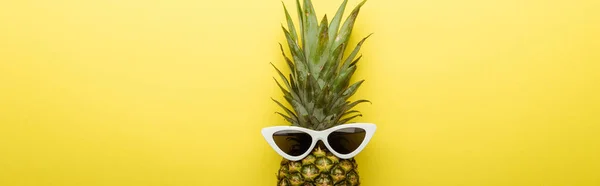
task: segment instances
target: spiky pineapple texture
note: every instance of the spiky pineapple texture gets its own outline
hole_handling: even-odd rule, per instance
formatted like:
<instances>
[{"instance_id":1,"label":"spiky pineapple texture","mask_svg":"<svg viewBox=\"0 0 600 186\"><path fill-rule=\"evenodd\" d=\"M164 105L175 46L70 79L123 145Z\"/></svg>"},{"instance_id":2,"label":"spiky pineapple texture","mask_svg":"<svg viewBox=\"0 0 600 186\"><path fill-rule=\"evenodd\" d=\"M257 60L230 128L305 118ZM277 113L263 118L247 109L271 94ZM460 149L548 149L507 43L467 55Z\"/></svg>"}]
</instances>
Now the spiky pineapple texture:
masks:
<instances>
[{"instance_id":1,"label":"spiky pineapple texture","mask_svg":"<svg viewBox=\"0 0 600 186\"><path fill-rule=\"evenodd\" d=\"M289 161L284 158L281 162L281 166L277 174L278 181L277 185L281 186L353 186L360 185L356 161L353 159L341 159L332 154L320 146L318 146L307 157L300 161Z\"/></svg>"},{"instance_id":2,"label":"spiky pineapple texture","mask_svg":"<svg viewBox=\"0 0 600 186\"><path fill-rule=\"evenodd\" d=\"M293 125L318 130L322 130L348 122L354 118L362 115L356 110L352 110L356 105L370 101L362 99L351 102L347 100L354 94L364 81L363 80L350 84L350 80L357 68L356 64L361 59L357 55L363 43L370 35L364 38L357 44L349 55L344 60L344 55L355 22L360 9L366 1L359 3L342 24L342 17L348 0L344 0L329 24L326 14L319 25L311 0L304 0L303 7L301 7L299 0L296 1L300 29L298 33L285 5L283 5L287 22L288 28L282 26L292 58L287 57L281 44L280 48L291 73L286 77L277 67L273 66L277 71L284 85L275 80L283 93L285 99L293 109L288 108L278 101L273 99L278 105L282 107L285 113L276 112Z\"/></svg>"}]
</instances>

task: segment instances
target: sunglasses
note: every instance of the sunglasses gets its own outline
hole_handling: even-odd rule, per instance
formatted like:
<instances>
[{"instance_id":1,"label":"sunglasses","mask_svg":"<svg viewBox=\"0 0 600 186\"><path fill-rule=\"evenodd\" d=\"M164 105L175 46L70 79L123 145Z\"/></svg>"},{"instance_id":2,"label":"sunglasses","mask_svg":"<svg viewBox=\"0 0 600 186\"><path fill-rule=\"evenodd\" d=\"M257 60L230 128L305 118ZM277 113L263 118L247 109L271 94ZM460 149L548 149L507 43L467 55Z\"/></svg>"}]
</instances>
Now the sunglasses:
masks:
<instances>
[{"instance_id":1,"label":"sunglasses","mask_svg":"<svg viewBox=\"0 0 600 186\"><path fill-rule=\"evenodd\" d=\"M321 131L317 131L305 128L293 126L276 126L263 128L261 132L266 140L275 151L286 159L293 161L297 161L306 157L316 145L319 140L323 142L327 149L336 156L342 159L348 159L353 157L363 150L372 137L376 129L376 125L368 123L355 123L353 124L346 124L340 125Z\"/></svg>"}]
</instances>

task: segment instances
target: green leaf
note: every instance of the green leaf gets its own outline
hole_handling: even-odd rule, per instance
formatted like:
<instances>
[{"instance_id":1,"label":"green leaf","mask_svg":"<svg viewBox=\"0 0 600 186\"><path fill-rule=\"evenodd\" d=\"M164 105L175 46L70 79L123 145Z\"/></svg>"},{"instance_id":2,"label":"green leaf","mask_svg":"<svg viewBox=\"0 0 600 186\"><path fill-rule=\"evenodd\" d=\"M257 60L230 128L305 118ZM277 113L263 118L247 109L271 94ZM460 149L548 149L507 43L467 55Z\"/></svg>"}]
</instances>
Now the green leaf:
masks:
<instances>
[{"instance_id":1,"label":"green leaf","mask_svg":"<svg viewBox=\"0 0 600 186\"><path fill-rule=\"evenodd\" d=\"M323 108L317 108L313 111L313 115L317 118L319 122L323 121L325 117L324 113Z\"/></svg>"},{"instance_id":2,"label":"green leaf","mask_svg":"<svg viewBox=\"0 0 600 186\"><path fill-rule=\"evenodd\" d=\"M342 69L341 73L336 77L334 84L335 88L334 90L335 92L339 92L347 86L349 81L356 70L357 67L356 66L352 66L346 69Z\"/></svg>"},{"instance_id":3,"label":"green leaf","mask_svg":"<svg viewBox=\"0 0 600 186\"><path fill-rule=\"evenodd\" d=\"M335 121L329 121L325 123L324 122L324 127L320 130L325 130L335 126L337 125Z\"/></svg>"},{"instance_id":4,"label":"green leaf","mask_svg":"<svg viewBox=\"0 0 600 186\"><path fill-rule=\"evenodd\" d=\"M288 31L285 27L281 26L283 30L289 47L293 57L296 63L299 63L306 62L306 60L304 54L299 47L296 41L294 41L292 37Z\"/></svg>"},{"instance_id":5,"label":"green leaf","mask_svg":"<svg viewBox=\"0 0 600 186\"><path fill-rule=\"evenodd\" d=\"M289 47L295 62L295 66L297 67L298 73L299 78L303 78L303 76L307 76L305 75L309 73L309 71L307 68L306 59L304 54L301 50L297 44L291 37L289 32L282 26L282 28L286 37L288 44Z\"/></svg>"},{"instance_id":6,"label":"green leaf","mask_svg":"<svg viewBox=\"0 0 600 186\"><path fill-rule=\"evenodd\" d=\"M341 43L345 43L348 41L352 31L355 22L361 7L363 6L366 1L367 0L365 0L358 4L346 20L339 31L337 36L335 37L335 41L333 45L334 47L340 45Z\"/></svg>"},{"instance_id":7,"label":"green leaf","mask_svg":"<svg viewBox=\"0 0 600 186\"><path fill-rule=\"evenodd\" d=\"M362 99L361 99L348 104L348 102L346 102L341 110L344 113L349 110L356 106L357 105L361 103L369 102L370 104L370 101ZM343 117L343 113L342 115L337 116L335 120L338 121ZM341 124L344 122L339 122L337 123Z\"/></svg>"},{"instance_id":8,"label":"green leaf","mask_svg":"<svg viewBox=\"0 0 600 186\"><path fill-rule=\"evenodd\" d=\"M353 61L349 66L355 66L358 61L362 58L362 55L361 55Z\"/></svg>"},{"instance_id":9,"label":"green leaf","mask_svg":"<svg viewBox=\"0 0 600 186\"><path fill-rule=\"evenodd\" d=\"M293 75L295 75L297 70L293 63L292 62L286 55L284 51L284 49L281 43L279 43L280 49L290 70Z\"/></svg>"},{"instance_id":10,"label":"green leaf","mask_svg":"<svg viewBox=\"0 0 600 186\"><path fill-rule=\"evenodd\" d=\"M359 42L351 53L346 59L343 64L341 68L342 69L348 68L351 65L349 65L351 62L356 56L362 45L365 41L368 38L373 34L370 34L364 38Z\"/></svg>"},{"instance_id":11,"label":"green leaf","mask_svg":"<svg viewBox=\"0 0 600 186\"><path fill-rule=\"evenodd\" d=\"M305 54L308 59L315 59L317 54L316 51L317 47L318 29L318 22L313 5L312 4L311 0L304 0L304 12L306 20L305 21L305 25L304 34L305 38L304 40L306 43L304 47ZM310 61L307 63L312 64L317 63L314 61ZM312 73L316 69L309 68Z\"/></svg>"},{"instance_id":12,"label":"green leaf","mask_svg":"<svg viewBox=\"0 0 600 186\"><path fill-rule=\"evenodd\" d=\"M287 22L288 28L293 39L297 42L298 42L298 38L294 24L288 11L285 5L282 0L282 4L284 9Z\"/></svg>"},{"instance_id":13,"label":"green leaf","mask_svg":"<svg viewBox=\"0 0 600 186\"><path fill-rule=\"evenodd\" d=\"M299 89L299 95L303 103L307 103L311 100L309 100L309 96L307 92L307 81L309 80L303 79L305 80L300 80L299 83L301 83Z\"/></svg>"},{"instance_id":14,"label":"green leaf","mask_svg":"<svg viewBox=\"0 0 600 186\"><path fill-rule=\"evenodd\" d=\"M342 110L342 108L346 105L350 103L345 100L346 99L341 98L341 96L337 96L335 100L331 101L327 108L329 109L327 110L335 111Z\"/></svg>"},{"instance_id":15,"label":"green leaf","mask_svg":"<svg viewBox=\"0 0 600 186\"><path fill-rule=\"evenodd\" d=\"M329 40L328 33L328 24L327 15L325 15L322 20L320 24L319 29L318 45L317 54L321 54L322 55L314 56L316 58L312 59L317 62L320 66L322 64L320 60L321 59L323 59L327 57L324 53L327 49L328 41ZM320 70L322 69L318 69L316 70Z\"/></svg>"},{"instance_id":16,"label":"green leaf","mask_svg":"<svg viewBox=\"0 0 600 186\"><path fill-rule=\"evenodd\" d=\"M348 111L342 114L342 117L347 115L350 114L355 113L359 113L360 115L360 111L355 110L351 110L349 111Z\"/></svg>"},{"instance_id":17,"label":"green leaf","mask_svg":"<svg viewBox=\"0 0 600 186\"><path fill-rule=\"evenodd\" d=\"M326 98L330 97L329 96L330 90L331 85L327 84L325 84L325 85L321 90L321 91L316 98L316 103L321 106L325 104Z\"/></svg>"},{"instance_id":18,"label":"green leaf","mask_svg":"<svg viewBox=\"0 0 600 186\"><path fill-rule=\"evenodd\" d=\"M323 70L322 70L320 75L321 79L323 79L328 83L332 83L331 79L334 75L336 72L342 57L343 57L343 52L345 49L345 44L341 44L343 45L338 46L329 57L329 58L323 66Z\"/></svg>"},{"instance_id":19,"label":"green leaf","mask_svg":"<svg viewBox=\"0 0 600 186\"><path fill-rule=\"evenodd\" d=\"M296 97L297 95L298 99L301 99L300 96L298 96L296 92L298 92L298 88L299 89L297 80L292 77L292 74L290 74L289 77L291 79L290 83L292 88L291 92L293 92Z\"/></svg>"},{"instance_id":20,"label":"green leaf","mask_svg":"<svg viewBox=\"0 0 600 186\"><path fill-rule=\"evenodd\" d=\"M272 63L270 63L273 67L274 68L275 68L280 77L285 84L287 88L291 90L291 86L290 83L283 73Z\"/></svg>"},{"instance_id":21,"label":"green leaf","mask_svg":"<svg viewBox=\"0 0 600 186\"><path fill-rule=\"evenodd\" d=\"M308 99L313 100L315 99L317 95L315 93L320 91L320 88L317 81L313 75L309 75L308 78L308 85L307 90L310 94L309 93L310 98Z\"/></svg>"},{"instance_id":22,"label":"green leaf","mask_svg":"<svg viewBox=\"0 0 600 186\"><path fill-rule=\"evenodd\" d=\"M279 105L290 117L292 116L297 117L295 113L286 107L278 101L272 98L271 99Z\"/></svg>"},{"instance_id":23,"label":"green leaf","mask_svg":"<svg viewBox=\"0 0 600 186\"><path fill-rule=\"evenodd\" d=\"M315 107L315 106L314 102L308 102L308 103L304 105L307 107L305 107L308 113L312 113Z\"/></svg>"},{"instance_id":24,"label":"green leaf","mask_svg":"<svg viewBox=\"0 0 600 186\"><path fill-rule=\"evenodd\" d=\"M368 100L360 99L362 100L358 100L351 103L345 106L345 108L343 110L344 112L351 109L357 105L361 103L367 103L365 102L372 103Z\"/></svg>"},{"instance_id":25,"label":"green leaf","mask_svg":"<svg viewBox=\"0 0 600 186\"><path fill-rule=\"evenodd\" d=\"M299 125L297 124L298 122L297 120L286 115L279 112L274 112L277 114L281 116L287 121L293 124L294 125Z\"/></svg>"},{"instance_id":26,"label":"green leaf","mask_svg":"<svg viewBox=\"0 0 600 186\"><path fill-rule=\"evenodd\" d=\"M286 101L290 102L295 98L293 97L298 97L294 94L296 93L290 92L281 86L281 84L274 78L273 78L276 83L281 90L284 94L284 99L285 97Z\"/></svg>"},{"instance_id":27,"label":"green leaf","mask_svg":"<svg viewBox=\"0 0 600 186\"><path fill-rule=\"evenodd\" d=\"M361 118L362 116L362 114L356 114L358 115L354 115L350 117L346 118L343 119L338 122L340 124L345 124L349 121L355 118L360 116Z\"/></svg>"},{"instance_id":28,"label":"green leaf","mask_svg":"<svg viewBox=\"0 0 600 186\"><path fill-rule=\"evenodd\" d=\"M291 85L290 81L287 80L285 76L275 65L271 63L271 65L275 68L279 75L282 80L284 81L287 88L287 90L284 88L282 86L274 77L274 79L276 83L280 88L284 94L284 96L288 102L291 102L292 99L300 99L298 95L295 93L294 86ZM290 80L294 81L293 80L292 75L290 73Z\"/></svg>"},{"instance_id":29,"label":"green leaf","mask_svg":"<svg viewBox=\"0 0 600 186\"><path fill-rule=\"evenodd\" d=\"M336 38L341 20L347 3L347 0L344 0L343 2L338 9L334 17L331 22L330 26L329 27L329 38L331 38L329 45L332 45Z\"/></svg>"},{"instance_id":30,"label":"green leaf","mask_svg":"<svg viewBox=\"0 0 600 186\"><path fill-rule=\"evenodd\" d=\"M329 115L323 120L328 123L331 122L331 121L334 117L336 115Z\"/></svg>"},{"instance_id":31,"label":"green leaf","mask_svg":"<svg viewBox=\"0 0 600 186\"><path fill-rule=\"evenodd\" d=\"M319 122L322 122L324 120L325 116L323 108L316 107L313 112L312 115L313 115L317 118Z\"/></svg>"},{"instance_id":32,"label":"green leaf","mask_svg":"<svg viewBox=\"0 0 600 186\"><path fill-rule=\"evenodd\" d=\"M292 104L293 107L297 110L298 114L298 116L304 115L308 115L308 112L306 108L299 102L295 100L293 100L291 104Z\"/></svg>"},{"instance_id":33,"label":"green leaf","mask_svg":"<svg viewBox=\"0 0 600 186\"><path fill-rule=\"evenodd\" d=\"M274 80L278 86L279 88L280 86L281 91L285 94L289 94L290 92L284 88L283 87L279 82L278 80L277 82L277 79L273 77Z\"/></svg>"},{"instance_id":34,"label":"green leaf","mask_svg":"<svg viewBox=\"0 0 600 186\"><path fill-rule=\"evenodd\" d=\"M361 80L353 84L347 88L345 90L342 95L343 97L347 99L348 98L352 96L360 86L365 80Z\"/></svg>"},{"instance_id":35,"label":"green leaf","mask_svg":"<svg viewBox=\"0 0 600 186\"><path fill-rule=\"evenodd\" d=\"M317 121L313 124L317 124L317 129L321 129L322 128L324 123L325 115L322 108L318 108L320 109L315 109L315 110L312 115L316 120Z\"/></svg>"},{"instance_id":36,"label":"green leaf","mask_svg":"<svg viewBox=\"0 0 600 186\"><path fill-rule=\"evenodd\" d=\"M310 121L311 128L314 128L312 127L317 126L317 131L318 129L319 123L320 123L317 118L313 115L312 115L309 117Z\"/></svg>"},{"instance_id":37,"label":"green leaf","mask_svg":"<svg viewBox=\"0 0 600 186\"><path fill-rule=\"evenodd\" d=\"M304 27L306 18L305 17L303 12L304 12L301 7L299 0L296 0L297 11L299 20L299 24L300 30L301 38L298 39L301 40L302 48L306 47L305 46L305 42Z\"/></svg>"},{"instance_id":38,"label":"green leaf","mask_svg":"<svg viewBox=\"0 0 600 186\"><path fill-rule=\"evenodd\" d=\"M297 117L300 124L306 124L310 121L308 112L304 106L295 100L293 100L291 104L295 108L298 113ZM308 128L310 126L303 126Z\"/></svg>"}]
</instances>

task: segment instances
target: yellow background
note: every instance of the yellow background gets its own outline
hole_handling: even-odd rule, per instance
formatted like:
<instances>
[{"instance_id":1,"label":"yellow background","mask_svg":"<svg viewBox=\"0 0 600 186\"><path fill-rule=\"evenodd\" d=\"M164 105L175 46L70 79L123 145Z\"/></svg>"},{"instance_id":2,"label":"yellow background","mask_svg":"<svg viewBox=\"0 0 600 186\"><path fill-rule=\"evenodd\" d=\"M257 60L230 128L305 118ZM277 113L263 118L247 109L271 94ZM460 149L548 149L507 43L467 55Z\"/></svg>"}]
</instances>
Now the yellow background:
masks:
<instances>
[{"instance_id":1,"label":"yellow background","mask_svg":"<svg viewBox=\"0 0 600 186\"><path fill-rule=\"evenodd\" d=\"M280 1L105 0L99 1L69 0L3 0L0 4L0 186L96 186L109 186L273 185L280 158L266 143L259 132L262 127L286 124L274 112L279 110L269 97L281 98L281 94L270 77L275 75L269 61L285 69L277 44L284 41L279 24L285 22ZM467 186L600 185L600 2L595 0L406 0L372 0L367 2L358 19L352 42L370 33L375 33L365 44L356 78L367 80L355 98L367 98L374 103L359 106L365 116L356 121L375 122L379 127L370 145L357 157L361 179L365 186L431 186L462 185ZM341 0L314 0L320 18L325 12L332 16ZM293 0L284 0L287 5L293 10ZM359 1L349 0L349 10Z\"/></svg>"}]
</instances>

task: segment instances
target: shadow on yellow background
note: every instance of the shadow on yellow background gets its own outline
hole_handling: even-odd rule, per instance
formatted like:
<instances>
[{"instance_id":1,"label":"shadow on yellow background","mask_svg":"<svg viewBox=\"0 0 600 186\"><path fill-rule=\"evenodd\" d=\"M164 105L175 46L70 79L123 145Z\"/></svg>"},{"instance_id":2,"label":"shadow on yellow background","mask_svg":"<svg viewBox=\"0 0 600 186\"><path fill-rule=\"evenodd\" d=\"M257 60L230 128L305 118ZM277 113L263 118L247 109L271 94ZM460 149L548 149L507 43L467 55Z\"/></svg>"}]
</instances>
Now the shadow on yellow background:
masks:
<instances>
[{"instance_id":1,"label":"shadow on yellow background","mask_svg":"<svg viewBox=\"0 0 600 186\"><path fill-rule=\"evenodd\" d=\"M259 132L262 127L287 124L274 113L278 108L269 98L282 96L271 78L275 74L268 62L284 67L277 43L284 41L280 28L284 15L279 1L202 1L180 0L164 1L116 0L94 1L70 0L44 1L2 1L0 8L0 186L98 186L205 185L209 186L274 185L280 157L266 144ZM419 1L373 0L366 3L359 16L352 41L375 32L363 47L363 56L356 77L367 81L355 97L370 99L373 103L359 106L365 116L355 121L378 123L378 130L370 144L357 158L361 179L365 186L433 186L462 185L467 186L600 185L600 3L592 0L495 0ZM318 15L333 14L341 0L314 0ZM349 7L356 5L358 0L350 0ZM285 0L286 5L293 6L293 1Z\"/></svg>"}]
</instances>

